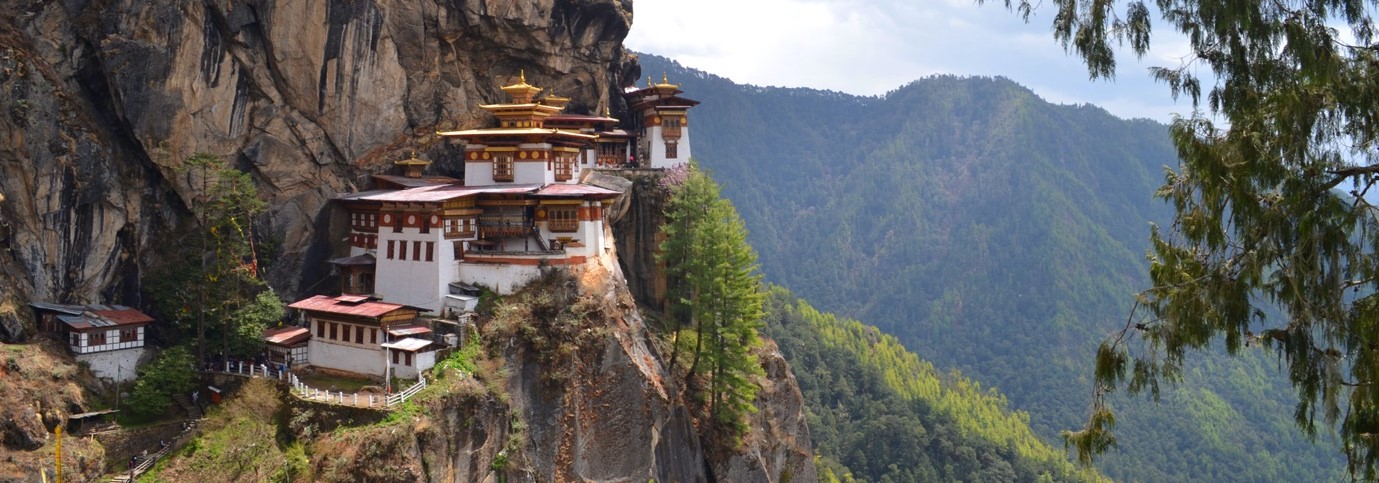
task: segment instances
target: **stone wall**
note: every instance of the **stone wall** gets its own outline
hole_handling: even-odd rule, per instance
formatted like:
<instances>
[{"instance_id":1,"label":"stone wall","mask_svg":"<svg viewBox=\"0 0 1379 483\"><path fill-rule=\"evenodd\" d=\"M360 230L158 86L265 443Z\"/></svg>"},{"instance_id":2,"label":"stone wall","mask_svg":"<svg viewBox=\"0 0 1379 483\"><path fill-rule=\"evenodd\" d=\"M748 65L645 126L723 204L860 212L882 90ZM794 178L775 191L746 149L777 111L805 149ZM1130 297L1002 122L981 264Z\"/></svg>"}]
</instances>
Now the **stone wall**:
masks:
<instances>
[{"instance_id":1,"label":"stone wall","mask_svg":"<svg viewBox=\"0 0 1379 483\"><path fill-rule=\"evenodd\" d=\"M118 382L125 382L133 380L137 377L137 371L138 363L145 353L145 349L141 347L134 348L94 352L77 355L75 360L88 364L91 370L97 377Z\"/></svg>"},{"instance_id":2,"label":"stone wall","mask_svg":"<svg viewBox=\"0 0 1379 483\"><path fill-rule=\"evenodd\" d=\"M146 450L148 454L157 453L161 441L174 442L183 431L185 423L178 421L140 428L115 431L97 434L93 437L105 447L105 460L107 471L127 471L130 458L136 455L142 455Z\"/></svg>"}]
</instances>

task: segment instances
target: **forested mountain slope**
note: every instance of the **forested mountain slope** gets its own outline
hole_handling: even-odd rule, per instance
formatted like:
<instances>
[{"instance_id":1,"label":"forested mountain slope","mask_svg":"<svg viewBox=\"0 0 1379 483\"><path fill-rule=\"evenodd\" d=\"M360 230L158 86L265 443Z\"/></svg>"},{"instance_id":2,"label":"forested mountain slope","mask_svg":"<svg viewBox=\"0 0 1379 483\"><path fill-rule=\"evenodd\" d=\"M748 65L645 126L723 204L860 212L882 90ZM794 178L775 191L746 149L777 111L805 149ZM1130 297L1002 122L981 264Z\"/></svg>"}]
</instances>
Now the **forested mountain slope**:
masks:
<instances>
[{"instance_id":1,"label":"forested mountain slope","mask_svg":"<svg viewBox=\"0 0 1379 483\"><path fill-rule=\"evenodd\" d=\"M1122 323L1136 292L1146 287L1144 254L1151 220L1167 220L1169 207L1150 197L1162 180L1162 166L1177 164L1164 125L1145 120L1121 120L1094 106L1054 106L1007 79L940 76L914 82L878 98L812 90L744 86L649 55L640 56L645 73L665 73L691 97L704 102L690 114L695 158L715 175L746 220L768 280L785 286L822 309L876 325L940 368L952 368L1007 395L1013 408L1029 412L1031 425L1046 441L1057 441L1057 431L1080 425L1086 409L1093 347ZM1118 401L1122 448L1100 461L1101 472L1121 480L1310 480L1342 471L1343 463L1324 435L1315 446L1292 426L1292 393L1267 356L1233 359L1200 358L1186 371L1183 387L1165 391L1162 405L1138 399Z\"/></svg>"},{"instance_id":2,"label":"forested mountain slope","mask_svg":"<svg viewBox=\"0 0 1379 483\"><path fill-rule=\"evenodd\" d=\"M1028 426L1028 414L1009 411L1005 398L955 373L942 372L905 349L894 337L879 332L876 328L820 312L782 288L774 286L767 299L766 333L775 340L793 369L808 407L823 480L848 475L867 481L1096 481L1095 473L1074 467L1063 452L1041 441Z\"/></svg>"}]
</instances>

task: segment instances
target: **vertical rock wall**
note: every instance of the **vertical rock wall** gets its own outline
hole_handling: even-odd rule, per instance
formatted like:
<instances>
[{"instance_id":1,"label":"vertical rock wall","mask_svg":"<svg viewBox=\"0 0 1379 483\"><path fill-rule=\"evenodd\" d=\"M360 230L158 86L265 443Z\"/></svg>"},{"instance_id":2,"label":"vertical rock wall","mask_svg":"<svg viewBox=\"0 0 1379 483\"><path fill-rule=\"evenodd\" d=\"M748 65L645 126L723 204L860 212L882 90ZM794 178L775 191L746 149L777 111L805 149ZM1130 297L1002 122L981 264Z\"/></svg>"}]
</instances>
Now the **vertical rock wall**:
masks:
<instances>
[{"instance_id":1,"label":"vertical rock wall","mask_svg":"<svg viewBox=\"0 0 1379 483\"><path fill-rule=\"evenodd\" d=\"M342 0L177 2L169 0L46 1L16 0L0 11L0 169L0 290L22 300L101 301L139 305L139 274L160 262L197 193L177 167L182 160L199 151L219 155L253 174L271 208L255 225L271 243L269 280L281 292L291 297L317 283L330 252L322 209L336 193L358 189L405 151L415 149L436 160L435 171L460 174L456 152L432 134L438 129L475 126L488 120L477 105L503 99L498 88L523 69L531 82L573 99L570 112L600 112L606 104L620 111L620 86L637 78L636 65L620 45L631 24L631 3L617 0L539 0L534 2Z\"/></svg>"}]
</instances>

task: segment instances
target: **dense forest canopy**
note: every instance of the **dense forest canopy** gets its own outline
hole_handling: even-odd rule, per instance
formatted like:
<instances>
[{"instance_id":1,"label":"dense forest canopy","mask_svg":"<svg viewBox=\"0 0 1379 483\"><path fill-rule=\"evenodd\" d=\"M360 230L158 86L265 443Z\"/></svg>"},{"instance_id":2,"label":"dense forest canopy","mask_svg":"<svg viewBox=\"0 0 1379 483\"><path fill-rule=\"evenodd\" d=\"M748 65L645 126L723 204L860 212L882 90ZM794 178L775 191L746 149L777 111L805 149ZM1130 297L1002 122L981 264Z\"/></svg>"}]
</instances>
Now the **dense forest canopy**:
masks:
<instances>
[{"instance_id":1,"label":"dense forest canopy","mask_svg":"<svg viewBox=\"0 0 1379 483\"><path fill-rule=\"evenodd\" d=\"M1379 365L1379 236L1379 217L1368 195L1379 180L1379 84L1374 81L1379 59L1374 0L1311 0L1292 2L1240 2L1220 0L1155 0L1153 10L1142 1L1070 1L1054 4L1053 37L1083 60L1093 78L1114 76L1118 45L1128 45L1136 55L1144 55L1166 27L1186 40L1190 53L1177 65L1152 67L1150 72L1176 96L1186 96L1199 110L1174 122L1170 132L1179 159L1155 195L1173 205L1173 223L1152 233L1151 280L1139 299L1148 310L1132 313L1126 327L1098 351L1093 409L1084 429L1068 434L1084 459L1116 442L1114 418L1103 396L1122 384L1134 392L1156 389L1160 380L1176 381L1187 355L1219 341L1233 355L1252 344L1268 346L1282 361L1296 395L1295 421L1304 431L1338 430L1352 474L1374 479L1379 458L1379 391L1375 390ZM1027 20L1038 6L1026 0L1004 0ZM1139 352L1125 342L1146 339L1148 349Z\"/></svg>"},{"instance_id":2,"label":"dense forest canopy","mask_svg":"<svg viewBox=\"0 0 1379 483\"><path fill-rule=\"evenodd\" d=\"M745 220L768 281L783 285L822 309L875 325L942 370L953 368L1008 397L1011 408L1028 412L1031 426L1044 440L1057 443L1059 431L1082 425L1092 378L1090 357L1107 334L1122 325L1136 293L1148 283L1145 259L1150 222L1171 220L1172 207L1151 198L1175 156L1166 125L1146 120L1120 120L1093 106L1054 106L1006 79L936 76L902 86L883 97L860 97L825 91L744 86L645 54L640 58L646 72L666 72L690 97L704 102L690 112L696 159L719 180ZM1235 480L1308 480L1345 471L1333 441L1322 435L1316 444L1293 428L1286 382L1270 354L1254 348L1240 361L1209 354L1188 358L1183 389L1165 391L1162 405L1138 399L1118 399L1122 445L1096 464L1101 472L1114 478L1152 481Z\"/></svg>"},{"instance_id":3,"label":"dense forest canopy","mask_svg":"<svg viewBox=\"0 0 1379 483\"><path fill-rule=\"evenodd\" d=\"M773 287L767 300L766 329L789 361L806 400L809 422L824 475L850 475L864 481L1095 481L1099 475L1073 467L1061 450L1052 448L1031 431L1026 413L1011 410L1003 396L953 372L942 372L905 349L895 338L858 322L823 313L779 287Z\"/></svg>"}]
</instances>

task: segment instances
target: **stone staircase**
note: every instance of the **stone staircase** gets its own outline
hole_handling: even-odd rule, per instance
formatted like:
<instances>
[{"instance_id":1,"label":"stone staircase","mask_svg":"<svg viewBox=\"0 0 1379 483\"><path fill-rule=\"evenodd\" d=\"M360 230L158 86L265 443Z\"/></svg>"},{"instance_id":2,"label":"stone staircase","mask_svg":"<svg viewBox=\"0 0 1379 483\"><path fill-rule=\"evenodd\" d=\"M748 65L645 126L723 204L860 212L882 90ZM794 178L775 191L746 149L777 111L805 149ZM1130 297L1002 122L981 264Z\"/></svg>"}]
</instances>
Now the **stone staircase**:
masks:
<instances>
[{"instance_id":1,"label":"stone staircase","mask_svg":"<svg viewBox=\"0 0 1379 483\"><path fill-rule=\"evenodd\" d=\"M176 394L172 396L174 400L187 414L188 419L196 420L201 418L202 414L200 407L193 403L190 397L186 394Z\"/></svg>"}]
</instances>

